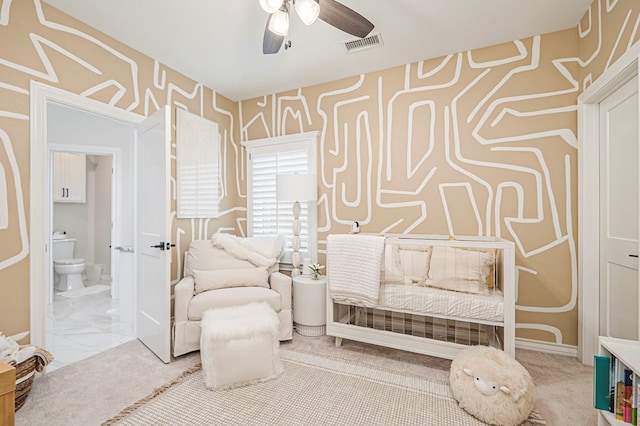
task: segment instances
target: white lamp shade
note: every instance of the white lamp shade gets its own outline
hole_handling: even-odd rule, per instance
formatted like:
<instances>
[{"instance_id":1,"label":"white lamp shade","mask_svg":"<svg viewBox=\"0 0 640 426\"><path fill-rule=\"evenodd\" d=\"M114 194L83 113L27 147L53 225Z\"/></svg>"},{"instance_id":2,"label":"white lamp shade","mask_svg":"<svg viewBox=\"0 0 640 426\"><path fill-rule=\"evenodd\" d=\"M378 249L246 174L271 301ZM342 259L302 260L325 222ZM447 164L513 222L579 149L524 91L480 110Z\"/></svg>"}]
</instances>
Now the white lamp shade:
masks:
<instances>
[{"instance_id":1,"label":"white lamp shade","mask_svg":"<svg viewBox=\"0 0 640 426\"><path fill-rule=\"evenodd\" d=\"M286 11L278 10L272 14L269 20L268 29L273 33L277 35L283 36L287 36L289 28L289 15Z\"/></svg>"},{"instance_id":2,"label":"white lamp shade","mask_svg":"<svg viewBox=\"0 0 640 426\"><path fill-rule=\"evenodd\" d=\"M296 12L305 25L310 25L314 23L317 19L319 15L320 5L316 0L296 0L295 4L295 8Z\"/></svg>"},{"instance_id":3,"label":"white lamp shade","mask_svg":"<svg viewBox=\"0 0 640 426\"><path fill-rule=\"evenodd\" d=\"M276 176L276 195L278 201L313 201L317 199L317 178L315 174L285 174Z\"/></svg>"},{"instance_id":4,"label":"white lamp shade","mask_svg":"<svg viewBox=\"0 0 640 426\"><path fill-rule=\"evenodd\" d=\"M283 0L259 0L259 2L261 6L267 13L271 14L279 10L283 3Z\"/></svg>"}]
</instances>

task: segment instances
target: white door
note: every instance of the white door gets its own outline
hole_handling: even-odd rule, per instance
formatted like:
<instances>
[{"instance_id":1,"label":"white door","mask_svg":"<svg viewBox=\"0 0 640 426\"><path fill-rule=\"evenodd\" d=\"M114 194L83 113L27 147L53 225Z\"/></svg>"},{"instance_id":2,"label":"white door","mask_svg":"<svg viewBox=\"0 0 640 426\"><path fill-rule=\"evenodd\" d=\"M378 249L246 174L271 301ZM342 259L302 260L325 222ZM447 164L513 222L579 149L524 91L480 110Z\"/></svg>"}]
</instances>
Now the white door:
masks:
<instances>
[{"instance_id":1,"label":"white door","mask_svg":"<svg viewBox=\"0 0 640 426\"><path fill-rule=\"evenodd\" d=\"M637 340L639 336L639 278L638 274L639 186L638 166L639 162L639 136L638 81L636 77L600 103L600 109L600 266L600 335Z\"/></svg>"},{"instance_id":2,"label":"white door","mask_svg":"<svg viewBox=\"0 0 640 426\"><path fill-rule=\"evenodd\" d=\"M137 323L137 337L165 363L170 362L170 270L171 252L168 238L171 230L170 199L170 109L165 107L149 117L138 126L136 163L137 162L137 228L136 235L137 271L137 296L136 301Z\"/></svg>"}]
</instances>

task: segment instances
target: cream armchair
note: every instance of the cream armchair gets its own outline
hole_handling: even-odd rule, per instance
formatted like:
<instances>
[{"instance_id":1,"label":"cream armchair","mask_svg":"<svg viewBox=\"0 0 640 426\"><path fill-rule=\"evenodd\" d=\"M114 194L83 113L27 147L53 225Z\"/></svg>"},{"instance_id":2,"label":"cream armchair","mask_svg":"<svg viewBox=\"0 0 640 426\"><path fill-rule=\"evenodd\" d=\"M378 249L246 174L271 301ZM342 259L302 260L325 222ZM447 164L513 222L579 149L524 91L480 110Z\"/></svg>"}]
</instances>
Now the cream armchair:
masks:
<instances>
[{"instance_id":1,"label":"cream armchair","mask_svg":"<svg viewBox=\"0 0 640 426\"><path fill-rule=\"evenodd\" d=\"M279 339L283 341L292 339L292 318L291 295L292 281L290 277L274 270L258 267L248 261L233 256L224 250L213 246L211 240L193 240L185 256L184 276L174 288L174 321L172 331L173 355L177 356L200 349L200 322L203 314L207 309L227 307L248 304L254 302L265 302L275 310L279 319Z\"/></svg>"}]
</instances>

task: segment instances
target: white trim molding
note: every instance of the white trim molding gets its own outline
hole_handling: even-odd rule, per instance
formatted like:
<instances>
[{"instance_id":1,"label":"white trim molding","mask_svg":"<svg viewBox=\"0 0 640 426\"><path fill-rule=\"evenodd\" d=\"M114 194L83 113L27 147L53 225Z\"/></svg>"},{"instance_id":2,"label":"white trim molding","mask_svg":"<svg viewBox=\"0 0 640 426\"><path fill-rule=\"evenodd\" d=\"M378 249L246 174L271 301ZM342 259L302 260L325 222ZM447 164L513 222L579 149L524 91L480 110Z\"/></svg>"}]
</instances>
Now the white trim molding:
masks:
<instances>
[{"instance_id":1,"label":"white trim molding","mask_svg":"<svg viewBox=\"0 0 640 426\"><path fill-rule=\"evenodd\" d=\"M599 200L600 196L599 183L599 103L609 95L638 74L638 59L640 55L640 43L636 43L581 94L578 98L578 209L578 251L579 269L578 273L579 293L578 349L577 357L585 364L593 365L593 355L598 354L599 318L599 219Z\"/></svg>"},{"instance_id":2,"label":"white trim molding","mask_svg":"<svg viewBox=\"0 0 640 426\"><path fill-rule=\"evenodd\" d=\"M516 338L516 348L554 354L558 355L574 357L574 358L578 356L578 348L575 346L555 343L551 343L521 338Z\"/></svg>"},{"instance_id":3,"label":"white trim molding","mask_svg":"<svg viewBox=\"0 0 640 426\"><path fill-rule=\"evenodd\" d=\"M30 198L29 225L30 261L30 339L32 344L44 346L46 342L46 313L48 278L48 244L50 232L50 225L47 214L50 201L47 185L49 173L47 130L47 103L55 103L133 125L143 121L143 116L69 92L31 80L30 89Z\"/></svg>"}]
</instances>

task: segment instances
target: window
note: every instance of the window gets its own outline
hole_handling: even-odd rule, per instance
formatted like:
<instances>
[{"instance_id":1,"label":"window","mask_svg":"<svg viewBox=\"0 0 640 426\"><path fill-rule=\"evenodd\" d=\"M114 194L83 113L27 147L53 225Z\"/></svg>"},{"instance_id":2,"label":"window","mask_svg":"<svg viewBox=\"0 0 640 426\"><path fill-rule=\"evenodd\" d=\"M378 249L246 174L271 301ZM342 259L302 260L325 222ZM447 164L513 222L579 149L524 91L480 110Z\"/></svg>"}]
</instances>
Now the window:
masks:
<instances>
[{"instance_id":1,"label":"window","mask_svg":"<svg viewBox=\"0 0 640 426\"><path fill-rule=\"evenodd\" d=\"M177 178L177 218L215 218L219 216L218 208L219 202L219 135L217 123L177 108L176 113L176 156Z\"/></svg>"},{"instance_id":2,"label":"window","mask_svg":"<svg viewBox=\"0 0 640 426\"><path fill-rule=\"evenodd\" d=\"M247 219L249 236L260 236L282 234L286 240L281 263L291 263L292 243L293 201L278 201L276 197L276 175L281 174L308 173L312 174L316 172L316 154L317 132L299 134L249 141L241 143L247 150L248 160L247 175ZM300 233L302 258L309 257L314 263L317 258L317 216L316 201L311 202L301 202L302 211L300 217L302 228Z\"/></svg>"}]
</instances>

